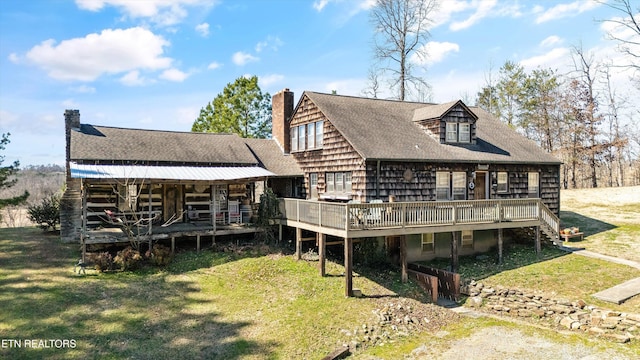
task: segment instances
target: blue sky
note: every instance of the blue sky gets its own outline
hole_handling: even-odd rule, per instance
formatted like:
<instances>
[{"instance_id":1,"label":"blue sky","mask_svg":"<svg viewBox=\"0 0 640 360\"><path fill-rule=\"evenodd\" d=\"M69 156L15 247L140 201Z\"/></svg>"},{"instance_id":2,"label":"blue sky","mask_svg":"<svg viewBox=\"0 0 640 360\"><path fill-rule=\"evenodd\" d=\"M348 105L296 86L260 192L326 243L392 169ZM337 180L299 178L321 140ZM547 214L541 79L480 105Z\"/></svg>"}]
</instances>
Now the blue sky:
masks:
<instances>
[{"instance_id":1,"label":"blue sky","mask_svg":"<svg viewBox=\"0 0 640 360\"><path fill-rule=\"evenodd\" d=\"M297 99L306 90L360 96L367 83L367 74L372 63L373 28L368 17L373 0L263 0L66 0L0 1L0 133L11 132L11 142L2 154L6 157L4 165L18 159L22 165L64 164L64 109L80 109L82 123L120 127L189 131L200 110L229 84L242 75L258 75L262 90L272 94L286 87L294 91ZM570 47L580 44L598 60L622 61L613 42L605 38L606 23L596 21L621 15L608 7L589 0L540 1L444 0L433 17L428 60L416 62L416 70L432 87L431 102L445 102L460 98L474 102L477 91L486 83L490 68L495 74L506 60L518 62L528 70L541 66L567 72L571 66ZM637 98L625 72L617 71L614 76L617 92Z\"/></svg>"}]
</instances>

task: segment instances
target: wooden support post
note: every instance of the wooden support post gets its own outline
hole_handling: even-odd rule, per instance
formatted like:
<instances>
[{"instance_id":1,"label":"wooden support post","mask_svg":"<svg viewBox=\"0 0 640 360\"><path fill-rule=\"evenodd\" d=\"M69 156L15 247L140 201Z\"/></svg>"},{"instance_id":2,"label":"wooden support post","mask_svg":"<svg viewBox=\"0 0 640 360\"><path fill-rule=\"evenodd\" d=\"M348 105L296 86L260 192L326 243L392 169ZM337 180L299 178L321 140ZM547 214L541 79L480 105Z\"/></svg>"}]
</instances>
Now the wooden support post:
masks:
<instances>
[{"instance_id":1,"label":"wooden support post","mask_svg":"<svg viewBox=\"0 0 640 360\"><path fill-rule=\"evenodd\" d=\"M403 235L400 238L400 250L401 272L401 281L405 284L408 280L408 273L407 258L406 241L406 237L407 236Z\"/></svg>"},{"instance_id":2,"label":"wooden support post","mask_svg":"<svg viewBox=\"0 0 640 360\"><path fill-rule=\"evenodd\" d=\"M215 234L216 233L212 234L212 247L215 247L216 243L216 236Z\"/></svg>"},{"instance_id":3,"label":"wooden support post","mask_svg":"<svg viewBox=\"0 0 640 360\"><path fill-rule=\"evenodd\" d=\"M200 234L196 235L197 247L197 252L199 252L201 247L200 245L201 245L200 239L200 235L198 235Z\"/></svg>"},{"instance_id":4,"label":"wooden support post","mask_svg":"<svg viewBox=\"0 0 640 360\"><path fill-rule=\"evenodd\" d=\"M296 228L296 258L297 260L301 260L302 244L302 239L301 241L302 233L302 229L300 228Z\"/></svg>"},{"instance_id":5,"label":"wooden support post","mask_svg":"<svg viewBox=\"0 0 640 360\"><path fill-rule=\"evenodd\" d=\"M451 253L451 272L457 272L458 268L458 239L459 239L457 230L452 232Z\"/></svg>"},{"instance_id":6,"label":"wooden support post","mask_svg":"<svg viewBox=\"0 0 640 360\"><path fill-rule=\"evenodd\" d=\"M283 235L283 228L282 223L279 223L278 226L278 243L282 243Z\"/></svg>"},{"instance_id":7,"label":"wooden support post","mask_svg":"<svg viewBox=\"0 0 640 360\"><path fill-rule=\"evenodd\" d=\"M503 262L503 230L504 229L500 228L498 230L498 263L501 265Z\"/></svg>"},{"instance_id":8,"label":"wooden support post","mask_svg":"<svg viewBox=\"0 0 640 360\"><path fill-rule=\"evenodd\" d=\"M319 262L320 274L323 278L326 274L326 260L325 262L326 255L326 235L321 233L317 233L318 238L319 256Z\"/></svg>"},{"instance_id":9,"label":"wooden support post","mask_svg":"<svg viewBox=\"0 0 640 360\"><path fill-rule=\"evenodd\" d=\"M345 269L345 297L353 297L352 271L353 243L351 238L344 238L344 253L345 265L344 263Z\"/></svg>"},{"instance_id":10,"label":"wooden support post","mask_svg":"<svg viewBox=\"0 0 640 360\"><path fill-rule=\"evenodd\" d=\"M540 230L540 226L536 226L535 229L535 247L536 253L538 257L541 255L541 243Z\"/></svg>"},{"instance_id":11,"label":"wooden support post","mask_svg":"<svg viewBox=\"0 0 640 360\"><path fill-rule=\"evenodd\" d=\"M171 237L171 249L173 255L175 252L175 237Z\"/></svg>"}]
</instances>

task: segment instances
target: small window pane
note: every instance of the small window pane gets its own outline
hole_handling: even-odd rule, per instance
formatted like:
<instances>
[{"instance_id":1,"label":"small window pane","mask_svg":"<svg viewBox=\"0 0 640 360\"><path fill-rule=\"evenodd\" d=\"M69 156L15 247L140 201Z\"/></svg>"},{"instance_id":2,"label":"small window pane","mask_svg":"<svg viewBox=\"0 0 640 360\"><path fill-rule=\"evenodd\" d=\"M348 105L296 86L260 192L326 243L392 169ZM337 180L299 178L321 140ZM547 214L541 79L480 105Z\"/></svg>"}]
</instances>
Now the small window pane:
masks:
<instances>
[{"instance_id":1,"label":"small window pane","mask_svg":"<svg viewBox=\"0 0 640 360\"><path fill-rule=\"evenodd\" d=\"M303 125L298 127L299 131L298 135L299 147L298 145L299 150L305 150L306 148L306 126Z\"/></svg>"},{"instance_id":2,"label":"small window pane","mask_svg":"<svg viewBox=\"0 0 640 360\"><path fill-rule=\"evenodd\" d=\"M453 200L466 200L466 173L462 172L455 172L452 174L453 182Z\"/></svg>"},{"instance_id":3,"label":"small window pane","mask_svg":"<svg viewBox=\"0 0 640 360\"><path fill-rule=\"evenodd\" d=\"M317 186L318 182L318 177L317 173L311 173L310 176L310 186L315 187Z\"/></svg>"},{"instance_id":4,"label":"small window pane","mask_svg":"<svg viewBox=\"0 0 640 360\"><path fill-rule=\"evenodd\" d=\"M329 192L334 192L335 190L334 173L326 173L326 191Z\"/></svg>"},{"instance_id":5,"label":"small window pane","mask_svg":"<svg viewBox=\"0 0 640 360\"><path fill-rule=\"evenodd\" d=\"M450 187L449 180L449 172L436 172L436 200L449 200L449 191Z\"/></svg>"},{"instance_id":6,"label":"small window pane","mask_svg":"<svg viewBox=\"0 0 640 360\"><path fill-rule=\"evenodd\" d=\"M335 180L336 188L336 192L343 192L344 188L343 175L343 173L335 173Z\"/></svg>"},{"instance_id":7,"label":"small window pane","mask_svg":"<svg viewBox=\"0 0 640 360\"><path fill-rule=\"evenodd\" d=\"M315 148L315 125L314 123L310 123L308 124L307 125L307 130L308 144L308 148L311 149Z\"/></svg>"},{"instance_id":8,"label":"small window pane","mask_svg":"<svg viewBox=\"0 0 640 360\"><path fill-rule=\"evenodd\" d=\"M297 151L298 149L298 131L297 127L292 127L290 131L291 143L291 151Z\"/></svg>"},{"instance_id":9,"label":"small window pane","mask_svg":"<svg viewBox=\"0 0 640 360\"><path fill-rule=\"evenodd\" d=\"M322 147L323 143L323 121L319 121L315 123L316 125L316 129L315 133L316 139L315 143L316 147Z\"/></svg>"},{"instance_id":10,"label":"small window pane","mask_svg":"<svg viewBox=\"0 0 640 360\"><path fill-rule=\"evenodd\" d=\"M446 123L446 142L457 142L458 138L457 133L457 123Z\"/></svg>"},{"instance_id":11,"label":"small window pane","mask_svg":"<svg viewBox=\"0 0 640 360\"><path fill-rule=\"evenodd\" d=\"M422 252L425 253L432 253L435 251L434 242L434 234L432 233L423 233L422 236L421 242L422 246Z\"/></svg>"},{"instance_id":12,"label":"small window pane","mask_svg":"<svg viewBox=\"0 0 640 360\"><path fill-rule=\"evenodd\" d=\"M497 179L497 185L498 183L497 190L499 192L507 192L508 190L508 173L506 172L498 172Z\"/></svg>"},{"instance_id":13,"label":"small window pane","mask_svg":"<svg viewBox=\"0 0 640 360\"><path fill-rule=\"evenodd\" d=\"M460 125L459 123L459 142L469 143L470 141L470 124L461 123Z\"/></svg>"},{"instance_id":14,"label":"small window pane","mask_svg":"<svg viewBox=\"0 0 640 360\"><path fill-rule=\"evenodd\" d=\"M352 187L351 173L345 173L345 192L351 193Z\"/></svg>"},{"instance_id":15,"label":"small window pane","mask_svg":"<svg viewBox=\"0 0 640 360\"><path fill-rule=\"evenodd\" d=\"M529 172L528 175L528 189L529 197L536 198L534 197L539 197L539 173L535 172Z\"/></svg>"}]
</instances>

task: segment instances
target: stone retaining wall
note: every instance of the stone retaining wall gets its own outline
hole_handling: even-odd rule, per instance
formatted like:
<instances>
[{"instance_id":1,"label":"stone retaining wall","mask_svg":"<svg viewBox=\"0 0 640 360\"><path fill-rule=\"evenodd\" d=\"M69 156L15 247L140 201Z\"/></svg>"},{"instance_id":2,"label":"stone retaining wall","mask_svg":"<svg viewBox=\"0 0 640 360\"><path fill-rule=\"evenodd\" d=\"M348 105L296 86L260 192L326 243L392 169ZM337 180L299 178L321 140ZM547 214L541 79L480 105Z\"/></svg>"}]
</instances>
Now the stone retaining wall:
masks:
<instances>
[{"instance_id":1,"label":"stone retaining wall","mask_svg":"<svg viewBox=\"0 0 640 360\"><path fill-rule=\"evenodd\" d=\"M589 333L597 336L601 336L617 342L625 343L633 339L640 338L640 314L625 313L603 309L588 305L582 300L572 301L550 298L539 293L525 292L515 289L508 289L500 286L494 287L486 286L480 282L471 281L467 286L463 286L462 292L468 294L467 305L478 308L482 308L498 314L526 318L533 318L543 322L547 322L551 327Z\"/></svg>"}]
</instances>

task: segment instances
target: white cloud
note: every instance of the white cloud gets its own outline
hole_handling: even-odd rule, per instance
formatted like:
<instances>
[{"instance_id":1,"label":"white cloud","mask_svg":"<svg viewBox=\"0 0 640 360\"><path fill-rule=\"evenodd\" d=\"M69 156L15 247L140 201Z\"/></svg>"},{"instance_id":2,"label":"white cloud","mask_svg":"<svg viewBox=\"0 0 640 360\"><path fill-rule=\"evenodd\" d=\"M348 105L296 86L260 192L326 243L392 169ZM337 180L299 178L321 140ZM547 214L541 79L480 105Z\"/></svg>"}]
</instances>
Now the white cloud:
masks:
<instances>
[{"instance_id":1,"label":"white cloud","mask_svg":"<svg viewBox=\"0 0 640 360\"><path fill-rule=\"evenodd\" d=\"M203 24L198 24L195 28L196 32L198 32L201 36L206 37L209 35L209 27L210 27L208 23L201 23Z\"/></svg>"},{"instance_id":2,"label":"white cloud","mask_svg":"<svg viewBox=\"0 0 640 360\"><path fill-rule=\"evenodd\" d=\"M199 115L200 111L200 108L194 107L181 107L176 110L176 119L179 124L193 124Z\"/></svg>"},{"instance_id":3,"label":"white cloud","mask_svg":"<svg viewBox=\"0 0 640 360\"><path fill-rule=\"evenodd\" d=\"M89 86L85 85L81 85L70 89L73 91L79 93L95 93L97 88Z\"/></svg>"},{"instance_id":4,"label":"white cloud","mask_svg":"<svg viewBox=\"0 0 640 360\"><path fill-rule=\"evenodd\" d=\"M13 53L10 53L8 57L9 61L10 61L15 64L17 64L20 62L20 58L17 54Z\"/></svg>"},{"instance_id":5,"label":"white cloud","mask_svg":"<svg viewBox=\"0 0 640 360\"><path fill-rule=\"evenodd\" d=\"M259 84L262 88L271 86L272 85L281 82L284 78L284 76L280 74L268 74L270 75L266 75L259 77Z\"/></svg>"},{"instance_id":6,"label":"white cloud","mask_svg":"<svg viewBox=\"0 0 640 360\"><path fill-rule=\"evenodd\" d=\"M476 11L464 21L454 22L450 25L450 29L454 31L465 29L470 27L482 19L492 14L497 3L497 0L488 0L486 1L481 1L477 4Z\"/></svg>"},{"instance_id":7,"label":"white cloud","mask_svg":"<svg viewBox=\"0 0 640 360\"><path fill-rule=\"evenodd\" d=\"M208 65L207 69L212 70L214 70L219 68L223 65L217 62L213 62Z\"/></svg>"},{"instance_id":8,"label":"white cloud","mask_svg":"<svg viewBox=\"0 0 640 360\"><path fill-rule=\"evenodd\" d=\"M549 47L560 44L564 41L559 37L554 35L553 35L544 39L540 44L541 47Z\"/></svg>"},{"instance_id":9,"label":"white cloud","mask_svg":"<svg viewBox=\"0 0 640 360\"><path fill-rule=\"evenodd\" d=\"M319 12L321 12L324 8L329 2L331 0L318 0L314 1L313 5L312 5L315 10Z\"/></svg>"},{"instance_id":10,"label":"white cloud","mask_svg":"<svg viewBox=\"0 0 640 360\"><path fill-rule=\"evenodd\" d=\"M529 71L538 68L548 68L557 69L563 66L567 61L571 59L571 51L567 48L554 48L545 54L532 57L522 60L519 62L525 69Z\"/></svg>"},{"instance_id":11,"label":"white cloud","mask_svg":"<svg viewBox=\"0 0 640 360\"><path fill-rule=\"evenodd\" d=\"M173 68L163 71L161 75L160 73L160 78L165 80L177 82L181 82L185 80L189 75L189 74L183 72L177 69Z\"/></svg>"},{"instance_id":12,"label":"white cloud","mask_svg":"<svg viewBox=\"0 0 640 360\"><path fill-rule=\"evenodd\" d=\"M76 0L77 6L81 9L96 12L100 11L107 6L111 6L116 8L127 16L133 19L142 18L146 18L159 25L164 26L170 26L181 22L188 14L186 7L202 7L209 8L216 4L217 0L118 0Z\"/></svg>"},{"instance_id":13,"label":"white cloud","mask_svg":"<svg viewBox=\"0 0 640 360\"><path fill-rule=\"evenodd\" d=\"M256 44L255 51L258 52L258 53L267 48L271 49L272 51L276 51L284 44L283 42L279 37L269 35L267 39Z\"/></svg>"},{"instance_id":14,"label":"white cloud","mask_svg":"<svg viewBox=\"0 0 640 360\"><path fill-rule=\"evenodd\" d=\"M123 85L130 86L140 86L145 85L146 81L145 79L140 77L140 74L138 70L133 70L126 74L122 77L121 76L120 81Z\"/></svg>"},{"instance_id":15,"label":"white cloud","mask_svg":"<svg viewBox=\"0 0 640 360\"><path fill-rule=\"evenodd\" d=\"M422 50L428 54L424 58L419 56L415 53L411 56L410 61L417 64L425 66L429 66L442 61L450 53L459 51L459 45L454 43L448 42L438 42L432 41L422 46Z\"/></svg>"},{"instance_id":16,"label":"white cloud","mask_svg":"<svg viewBox=\"0 0 640 360\"><path fill-rule=\"evenodd\" d=\"M550 8L545 11L542 7L536 6L533 12L538 14L535 22L538 24L567 17L574 16L593 9L601 5L601 4L595 1L587 0L577 0L573 2L565 4L559 4Z\"/></svg>"},{"instance_id":17,"label":"white cloud","mask_svg":"<svg viewBox=\"0 0 640 360\"><path fill-rule=\"evenodd\" d=\"M170 67L173 59L163 56L163 48L170 44L164 38L140 27L125 29L105 29L100 34L92 33L83 38L77 38L65 40L58 44L52 39L44 41L27 52L26 58L46 71L50 77L60 80L92 81L104 74L114 74L133 71L137 69L158 70Z\"/></svg>"},{"instance_id":18,"label":"white cloud","mask_svg":"<svg viewBox=\"0 0 640 360\"><path fill-rule=\"evenodd\" d=\"M239 66L242 66L250 62L255 62L259 60L259 58L247 53L241 52L241 51L233 54L232 59L233 63Z\"/></svg>"},{"instance_id":19,"label":"white cloud","mask_svg":"<svg viewBox=\"0 0 640 360\"><path fill-rule=\"evenodd\" d=\"M18 115L5 110L0 110L0 126L4 129L6 129L10 127L9 125L13 123L19 123L19 117Z\"/></svg>"}]
</instances>

